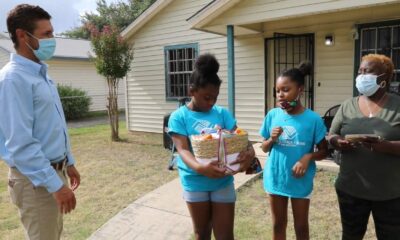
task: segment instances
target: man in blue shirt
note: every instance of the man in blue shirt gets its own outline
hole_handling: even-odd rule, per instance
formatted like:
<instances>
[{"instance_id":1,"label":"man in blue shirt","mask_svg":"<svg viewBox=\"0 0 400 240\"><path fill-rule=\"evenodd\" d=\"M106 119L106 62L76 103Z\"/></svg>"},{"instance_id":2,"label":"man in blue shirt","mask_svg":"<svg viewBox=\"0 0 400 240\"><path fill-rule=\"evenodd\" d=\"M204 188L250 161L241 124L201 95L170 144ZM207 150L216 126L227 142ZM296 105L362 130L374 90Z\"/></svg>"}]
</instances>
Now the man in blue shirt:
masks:
<instances>
[{"instance_id":1,"label":"man in blue shirt","mask_svg":"<svg viewBox=\"0 0 400 240\"><path fill-rule=\"evenodd\" d=\"M64 114L57 90L53 82L47 74L47 65L41 61L50 59L54 55L55 43L53 35L53 29L50 21L51 17L46 11L39 7L25 4L20 4L10 11L7 20L7 25L10 36L16 50L16 54L11 54L9 63L0 70L0 156L10 168L9 175L9 190L12 202L18 207L22 223L29 239L51 240L60 239L63 224L62 215L70 212L76 207L76 199L73 191L80 185L80 175L74 166L75 161L70 152L70 146ZM66 175L70 180L71 188L69 187Z\"/></svg>"}]
</instances>

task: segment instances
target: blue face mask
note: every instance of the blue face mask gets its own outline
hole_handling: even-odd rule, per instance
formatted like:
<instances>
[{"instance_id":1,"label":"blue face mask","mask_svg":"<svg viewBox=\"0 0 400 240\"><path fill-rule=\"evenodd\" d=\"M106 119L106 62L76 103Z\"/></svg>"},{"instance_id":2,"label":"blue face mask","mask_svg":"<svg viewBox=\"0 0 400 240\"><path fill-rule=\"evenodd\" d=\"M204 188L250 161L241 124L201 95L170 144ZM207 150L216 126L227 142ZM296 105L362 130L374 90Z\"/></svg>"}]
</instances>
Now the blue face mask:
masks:
<instances>
[{"instance_id":1,"label":"blue face mask","mask_svg":"<svg viewBox=\"0 0 400 240\"><path fill-rule=\"evenodd\" d=\"M377 92L377 90L382 86L377 83L378 76L379 77L385 74L384 73L380 75L368 74L361 74L357 76L356 81L356 87L359 92L360 93L368 97L371 96Z\"/></svg>"},{"instance_id":2,"label":"blue face mask","mask_svg":"<svg viewBox=\"0 0 400 240\"><path fill-rule=\"evenodd\" d=\"M36 50L35 50L27 43L26 43L28 47L32 50L34 54L39 60L43 61L48 60L53 57L55 50L56 46L56 42L55 38L39 39L34 36L28 32L27 32L30 36L38 40L39 46L40 47Z\"/></svg>"}]
</instances>

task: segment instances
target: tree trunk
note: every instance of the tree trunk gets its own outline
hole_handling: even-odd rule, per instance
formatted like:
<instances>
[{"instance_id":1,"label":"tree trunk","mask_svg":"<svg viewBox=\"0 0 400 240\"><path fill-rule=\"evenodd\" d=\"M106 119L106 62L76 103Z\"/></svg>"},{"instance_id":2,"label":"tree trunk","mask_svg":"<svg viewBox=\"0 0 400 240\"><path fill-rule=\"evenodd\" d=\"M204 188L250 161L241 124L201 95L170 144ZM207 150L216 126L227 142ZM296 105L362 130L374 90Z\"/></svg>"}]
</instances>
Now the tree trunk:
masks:
<instances>
[{"instance_id":1,"label":"tree trunk","mask_svg":"<svg viewBox=\"0 0 400 240\"><path fill-rule=\"evenodd\" d=\"M117 95L118 87L118 79L108 78L107 79L108 87L109 91L108 102L107 108L108 112L109 121L111 129L111 140L114 141L120 141L119 134L119 124L118 103L118 93Z\"/></svg>"}]
</instances>

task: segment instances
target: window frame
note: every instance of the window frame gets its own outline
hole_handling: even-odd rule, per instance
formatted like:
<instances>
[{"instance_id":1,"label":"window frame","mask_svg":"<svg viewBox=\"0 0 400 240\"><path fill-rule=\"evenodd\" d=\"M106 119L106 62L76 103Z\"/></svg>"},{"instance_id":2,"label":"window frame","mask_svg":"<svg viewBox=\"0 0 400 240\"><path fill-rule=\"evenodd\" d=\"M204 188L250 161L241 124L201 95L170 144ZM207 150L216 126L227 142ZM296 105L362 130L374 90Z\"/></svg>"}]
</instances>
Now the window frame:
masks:
<instances>
[{"instance_id":1,"label":"window frame","mask_svg":"<svg viewBox=\"0 0 400 240\"><path fill-rule=\"evenodd\" d=\"M171 82L170 78L169 65L168 52L172 50L188 49L189 48L194 49L194 58L192 59L193 63L193 69L194 67L194 62L197 57L198 57L199 53L199 47L198 43L191 43L187 44L182 44L165 46L164 49L164 63L165 69L164 67L165 77L165 97L167 101L177 101L181 98L189 96L179 96L177 97L171 96L170 88Z\"/></svg>"},{"instance_id":2,"label":"window frame","mask_svg":"<svg viewBox=\"0 0 400 240\"><path fill-rule=\"evenodd\" d=\"M361 61L362 51L361 53L362 41L362 30L365 30L369 28L375 28L378 30L379 28L392 27L400 26L400 18L395 20L369 23L361 24L356 25L358 37L355 42L354 68L353 89L353 96L357 96L358 94L355 83L355 78L357 77L358 73L358 69L360 65ZM400 48L400 47L393 48L393 34L391 34L391 50L396 49L396 50ZM378 42L378 38L376 33L375 44L376 48L374 48L375 52L379 49L377 46ZM395 68L396 74L400 74L400 68Z\"/></svg>"}]
</instances>

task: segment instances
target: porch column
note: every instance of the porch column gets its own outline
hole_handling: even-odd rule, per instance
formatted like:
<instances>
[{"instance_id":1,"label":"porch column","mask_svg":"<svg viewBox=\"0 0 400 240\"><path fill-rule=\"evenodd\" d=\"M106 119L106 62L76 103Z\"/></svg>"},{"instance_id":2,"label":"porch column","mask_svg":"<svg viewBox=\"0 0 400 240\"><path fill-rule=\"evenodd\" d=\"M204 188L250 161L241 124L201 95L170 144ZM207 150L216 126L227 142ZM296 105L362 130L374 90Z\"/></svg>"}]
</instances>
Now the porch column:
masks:
<instances>
[{"instance_id":1,"label":"porch column","mask_svg":"<svg viewBox=\"0 0 400 240\"><path fill-rule=\"evenodd\" d=\"M228 64L228 98L229 110L233 115L235 118L235 66L234 45L234 26L232 25L228 25L227 28L227 44Z\"/></svg>"}]
</instances>

